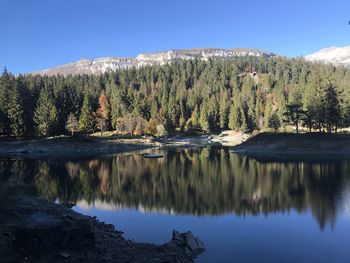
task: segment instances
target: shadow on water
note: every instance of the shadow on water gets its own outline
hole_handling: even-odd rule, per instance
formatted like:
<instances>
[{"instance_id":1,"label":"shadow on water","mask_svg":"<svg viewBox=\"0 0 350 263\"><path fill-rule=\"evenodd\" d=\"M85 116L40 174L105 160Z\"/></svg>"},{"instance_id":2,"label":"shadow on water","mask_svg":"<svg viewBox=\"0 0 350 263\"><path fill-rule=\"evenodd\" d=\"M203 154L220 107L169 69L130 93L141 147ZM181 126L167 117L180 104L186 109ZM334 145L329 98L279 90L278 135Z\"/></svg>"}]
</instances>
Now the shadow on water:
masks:
<instances>
[{"instance_id":1,"label":"shadow on water","mask_svg":"<svg viewBox=\"0 0 350 263\"><path fill-rule=\"evenodd\" d=\"M149 160L138 154L121 154L114 156L91 160L62 162L56 161L6 160L0 160L0 176L3 182L15 185L34 184L38 195L48 200L74 203L81 202L92 205L96 202L113 207L141 208L145 210L165 211L169 213L204 216L219 215L232 212L237 215L255 215L279 212L286 212L292 209L300 212L309 209L322 230L327 224L334 226L341 201L341 197L344 187L349 180L350 161L288 162L260 162L250 158L229 153L228 149L216 147L206 147L208 148L168 150L161 151L165 158Z\"/></svg>"}]
</instances>

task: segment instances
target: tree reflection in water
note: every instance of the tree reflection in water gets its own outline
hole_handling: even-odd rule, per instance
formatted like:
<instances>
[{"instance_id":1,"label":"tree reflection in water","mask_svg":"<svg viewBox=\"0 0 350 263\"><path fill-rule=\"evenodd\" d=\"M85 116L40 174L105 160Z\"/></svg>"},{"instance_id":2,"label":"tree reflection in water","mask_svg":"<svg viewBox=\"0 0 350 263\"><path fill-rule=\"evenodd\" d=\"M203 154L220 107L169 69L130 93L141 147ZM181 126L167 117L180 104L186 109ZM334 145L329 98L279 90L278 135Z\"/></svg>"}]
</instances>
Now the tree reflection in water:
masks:
<instances>
[{"instance_id":1,"label":"tree reflection in water","mask_svg":"<svg viewBox=\"0 0 350 263\"><path fill-rule=\"evenodd\" d=\"M316 162L275 162L263 163L246 157L230 154L227 149L212 147L207 148L172 150L164 151L164 158L149 160L138 154L120 154L115 156L85 161L71 161L67 162L41 161L5 160L0 162L0 175L3 181L23 183L33 180L39 195L49 200L58 200L66 202L73 202L84 201L91 204L98 200L112 205L133 208L141 207L146 210L160 210L175 213L205 216L232 212L237 215L258 214L268 214L274 212L283 212L294 209L300 212L310 208L322 230L327 223L334 224L341 199L341 195L350 176L347 172L350 167L350 161Z\"/></svg>"}]
</instances>

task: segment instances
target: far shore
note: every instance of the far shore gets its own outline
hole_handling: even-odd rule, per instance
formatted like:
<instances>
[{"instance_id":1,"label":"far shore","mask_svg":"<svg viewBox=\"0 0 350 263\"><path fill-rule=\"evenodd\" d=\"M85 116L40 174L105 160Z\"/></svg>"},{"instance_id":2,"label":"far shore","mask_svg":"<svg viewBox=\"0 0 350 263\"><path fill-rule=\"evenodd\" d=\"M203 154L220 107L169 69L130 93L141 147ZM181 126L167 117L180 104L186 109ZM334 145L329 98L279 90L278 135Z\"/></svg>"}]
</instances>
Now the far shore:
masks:
<instances>
[{"instance_id":1,"label":"far shore","mask_svg":"<svg viewBox=\"0 0 350 263\"><path fill-rule=\"evenodd\" d=\"M350 159L350 134L306 133L302 134L286 133L261 133L254 136L242 143L233 147L231 151L238 154L243 155L257 159L264 160L298 161L299 160L327 160Z\"/></svg>"},{"instance_id":2,"label":"far shore","mask_svg":"<svg viewBox=\"0 0 350 263\"><path fill-rule=\"evenodd\" d=\"M53 138L16 140L0 139L0 158L8 158L51 159L72 159L93 157L110 155L154 148L175 147L196 147L206 145L208 144L210 137L206 135L186 136L178 135L168 138L138 137L130 138L106 137L93 136L85 137L78 137L62 136Z\"/></svg>"},{"instance_id":3,"label":"far shore","mask_svg":"<svg viewBox=\"0 0 350 263\"><path fill-rule=\"evenodd\" d=\"M212 135L198 134L192 135L180 134L166 138L158 138L145 136L133 137L122 137L112 136L104 137L94 136L84 137L80 136L76 137L64 136L54 138L23 140L11 140L0 138L0 158L50 159L76 159L110 155L121 153L150 149L174 147L178 148L191 147L200 147L210 145L220 145L229 147L233 153L264 159L283 159L292 160L303 159L312 156L316 156L322 159L329 159L350 158L350 134L303 133L305 134L285 133L261 133L254 135L231 131L225 131L218 135Z\"/></svg>"}]
</instances>

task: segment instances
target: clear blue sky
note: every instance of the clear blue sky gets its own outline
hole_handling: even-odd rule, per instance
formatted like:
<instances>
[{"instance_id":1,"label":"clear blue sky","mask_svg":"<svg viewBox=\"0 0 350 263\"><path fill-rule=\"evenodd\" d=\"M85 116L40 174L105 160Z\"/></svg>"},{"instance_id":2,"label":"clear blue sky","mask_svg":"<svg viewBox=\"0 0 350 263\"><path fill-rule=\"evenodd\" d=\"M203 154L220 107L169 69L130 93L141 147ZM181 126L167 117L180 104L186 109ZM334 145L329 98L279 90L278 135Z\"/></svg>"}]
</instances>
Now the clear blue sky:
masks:
<instances>
[{"instance_id":1,"label":"clear blue sky","mask_svg":"<svg viewBox=\"0 0 350 263\"><path fill-rule=\"evenodd\" d=\"M233 1L224 0L206 1L176 0L178 1L156 0L139 1L133 0L16 0L0 0L0 67L6 66L12 73L24 73L50 67L84 58L95 58L105 56L134 56L138 53L197 47L219 47L223 48L244 47L259 48L291 57L308 54L324 47L350 45L350 0L318 1L314 0L274 1L269 0Z\"/></svg>"}]
</instances>

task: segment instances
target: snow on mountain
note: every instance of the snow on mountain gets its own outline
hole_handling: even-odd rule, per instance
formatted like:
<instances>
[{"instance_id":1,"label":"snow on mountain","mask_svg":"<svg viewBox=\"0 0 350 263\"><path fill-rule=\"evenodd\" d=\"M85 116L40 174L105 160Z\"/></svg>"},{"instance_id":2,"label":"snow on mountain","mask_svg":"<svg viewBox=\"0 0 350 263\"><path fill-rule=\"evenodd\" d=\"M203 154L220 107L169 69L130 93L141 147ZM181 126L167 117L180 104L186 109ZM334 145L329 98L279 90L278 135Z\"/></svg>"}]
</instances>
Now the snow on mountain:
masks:
<instances>
[{"instance_id":1,"label":"snow on mountain","mask_svg":"<svg viewBox=\"0 0 350 263\"><path fill-rule=\"evenodd\" d=\"M330 63L336 65L342 65L350 67L350 46L347 46L343 47L331 47L322 49L319 51L310 55L306 56L305 59L314 62L321 62Z\"/></svg>"},{"instance_id":2,"label":"snow on mountain","mask_svg":"<svg viewBox=\"0 0 350 263\"><path fill-rule=\"evenodd\" d=\"M80 74L99 74L125 68L138 67L157 64L164 65L164 64L182 60L197 59L206 61L211 58L218 59L231 59L235 57L249 56L266 57L274 56L274 53L253 49L224 49L212 48L210 49L194 49L176 50L154 53L143 53L138 55L134 58L108 57L91 60L87 59L82 59L76 62L71 63L48 69L36 72L32 72L32 74L48 75L54 75L61 74L59 75Z\"/></svg>"}]
</instances>

